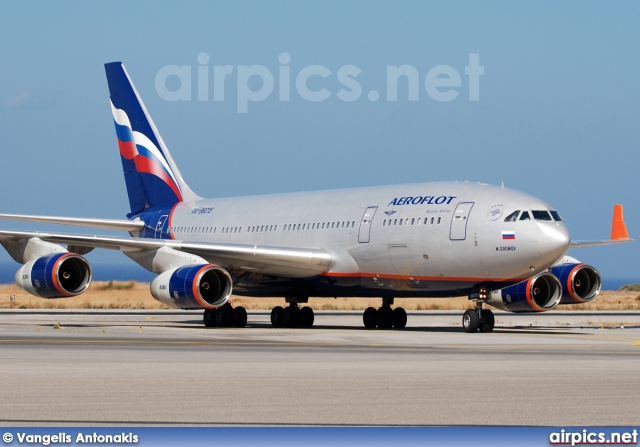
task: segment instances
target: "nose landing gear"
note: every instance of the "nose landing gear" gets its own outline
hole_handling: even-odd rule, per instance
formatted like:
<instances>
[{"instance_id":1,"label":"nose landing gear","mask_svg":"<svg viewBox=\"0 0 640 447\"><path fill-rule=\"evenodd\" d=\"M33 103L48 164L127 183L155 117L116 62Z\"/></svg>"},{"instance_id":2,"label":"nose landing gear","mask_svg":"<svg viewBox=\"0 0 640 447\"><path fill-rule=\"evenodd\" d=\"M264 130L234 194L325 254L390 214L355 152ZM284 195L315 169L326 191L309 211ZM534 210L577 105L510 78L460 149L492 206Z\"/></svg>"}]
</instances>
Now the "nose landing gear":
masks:
<instances>
[{"instance_id":1,"label":"nose landing gear","mask_svg":"<svg viewBox=\"0 0 640 447\"><path fill-rule=\"evenodd\" d=\"M468 300L474 300L476 304L476 309L469 309L464 312L462 320L462 325L465 332L470 333L478 331L485 333L492 332L495 325L495 318L493 312L488 309L483 309L483 303L485 303L488 297L489 292L482 287L479 292L470 295Z\"/></svg>"}]
</instances>

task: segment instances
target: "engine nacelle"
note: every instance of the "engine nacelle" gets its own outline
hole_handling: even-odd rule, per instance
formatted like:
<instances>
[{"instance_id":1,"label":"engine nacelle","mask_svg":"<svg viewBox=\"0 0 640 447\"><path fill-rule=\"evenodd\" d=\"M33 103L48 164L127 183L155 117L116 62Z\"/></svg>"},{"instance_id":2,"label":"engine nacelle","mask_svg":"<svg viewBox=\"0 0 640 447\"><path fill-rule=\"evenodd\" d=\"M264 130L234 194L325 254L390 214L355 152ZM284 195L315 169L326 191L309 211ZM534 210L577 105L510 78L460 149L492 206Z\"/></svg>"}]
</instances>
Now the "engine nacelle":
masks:
<instances>
[{"instance_id":1,"label":"engine nacelle","mask_svg":"<svg viewBox=\"0 0 640 447\"><path fill-rule=\"evenodd\" d=\"M87 290L91 282L92 272L89 264L81 255L66 252L41 257L26 263L16 272L15 281L20 288L36 296L44 298L60 298L77 296Z\"/></svg>"},{"instance_id":2,"label":"engine nacelle","mask_svg":"<svg viewBox=\"0 0 640 447\"><path fill-rule=\"evenodd\" d=\"M154 279L151 284L151 294L157 300L171 307L182 309L212 309L224 305L230 297L232 292L232 278L226 270L216 265L210 264L199 264L180 267L166 271Z\"/></svg>"},{"instance_id":3,"label":"engine nacelle","mask_svg":"<svg viewBox=\"0 0 640 447\"><path fill-rule=\"evenodd\" d=\"M570 264L558 265L551 268L551 272L558 278L563 286L563 293L560 304L577 304L589 302L596 298L600 292L602 285L601 277L598 271L593 267L589 265L580 263L574 263Z\"/></svg>"},{"instance_id":4,"label":"engine nacelle","mask_svg":"<svg viewBox=\"0 0 640 447\"><path fill-rule=\"evenodd\" d=\"M562 295L562 287L560 282L557 277L550 273L545 272L537 275L527 280L503 289L492 291L487 304L503 310L514 312L544 312L554 309L560 302Z\"/></svg>"}]
</instances>

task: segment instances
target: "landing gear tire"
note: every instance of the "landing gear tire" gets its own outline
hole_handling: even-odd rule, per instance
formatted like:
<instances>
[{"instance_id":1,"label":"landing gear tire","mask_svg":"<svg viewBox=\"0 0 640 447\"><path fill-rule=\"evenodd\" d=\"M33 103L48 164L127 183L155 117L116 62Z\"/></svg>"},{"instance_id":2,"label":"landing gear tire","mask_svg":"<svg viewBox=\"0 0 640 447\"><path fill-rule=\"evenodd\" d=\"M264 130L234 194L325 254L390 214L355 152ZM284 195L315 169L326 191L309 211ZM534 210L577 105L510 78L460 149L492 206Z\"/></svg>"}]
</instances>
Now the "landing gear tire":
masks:
<instances>
[{"instance_id":1,"label":"landing gear tire","mask_svg":"<svg viewBox=\"0 0 640 447\"><path fill-rule=\"evenodd\" d=\"M216 309L215 314L215 318L216 326L221 327L232 327L235 319L233 308L230 304L226 304Z\"/></svg>"},{"instance_id":2,"label":"landing gear tire","mask_svg":"<svg viewBox=\"0 0 640 447\"><path fill-rule=\"evenodd\" d=\"M314 320L314 313L312 308L308 306L307 306L300 308L300 327L305 328L309 328L313 326Z\"/></svg>"},{"instance_id":3,"label":"landing gear tire","mask_svg":"<svg viewBox=\"0 0 640 447\"><path fill-rule=\"evenodd\" d=\"M394 328L400 329L401 328L405 328L407 321L407 314L403 307L398 307L394 309L393 310L393 324Z\"/></svg>"},{"instance_id":4,"label":"landing gear tire","mask_svg":"<svg viewBox=\"0 0 640 447\"><path fill-rule=\"evenodd\" d=\"M233 326L237 328L242 328L246 326L247 322L247 312L245 308L241 306L240 306L233 309L234 319L234 321Z\"/></svg>"},{"instance_id":5,"label":"landing gear tire","mask_svg":"<svg viewBox=\"0 0 640 447\"><path fill-rule=\"evenodd\" d=\"M478 314L475 309L469 309L464 312L462 320L462 325L465 332L470 333L476 332L478 330L480 323Z\"/></svg>"},{"instance_id":6,"label":"landing gear tire","mask_svg":"<svg viewBox=\"0 0 640 447\"><path fill-rule=\"evenodd\" d=\"M301 311L299 307L295 306L289 306L284 309L283 318L284 327L291 328L296 328L300 326L301 318Z\"/></svg>"},{"instance_id":7,"label":"landing gear tire","mask_svg":"<svg viewBox=\"0 0 640 447\"><path fill-rule=\"evenodd\" d=\"M377 310L377 327L383 329L387 329L392 327L394 322L394 316L393 311L390 307L384 306Z\"/></svg>"},{"instance_id":8,"label":"landing gear tire","mask_svg":"<svg viewBox=\"0 0 640 447\"><path fill-rule=\"evenodd\" d=\"M481 318L480 331L483 333L488 333L493 331L495 324L495 319L494 315L492 311L488 309L481 310Z\"/></svg>"},{"instance_id":9,"label":"landing gear tire","mask_svg":"<svg viewBox=\"0 0 640 447\"><path fill-rule=\"evenodd\" d=\"M363 316L363 322L365 327L371 329L372 329L376 328L377 318L377 311L374 307L369 307L364 311Z\"/></svg>"},{"instance_id":10,"label":"landing gear tire","mask_svg":"<svg viewBox=\"0 0 640 447\"><path fill-rule=\"evenodd\" d=\"M207 327L214 327L216 326L215 315L215 309L206 309L204 312L203 319L204 325Z\"/></svg>"},{"instance_id":11,"label":"landing gear tire","mask_svg":"<svg viewBox=\"0 0 640 447\"><path fill-rule=\"evenodd\" d=\"M270 316L272 326L276 328L280 328L284 326L284 310L281 306L277 306L272 309L271 314L271 318Z\"/></svg>"}]
</instances>

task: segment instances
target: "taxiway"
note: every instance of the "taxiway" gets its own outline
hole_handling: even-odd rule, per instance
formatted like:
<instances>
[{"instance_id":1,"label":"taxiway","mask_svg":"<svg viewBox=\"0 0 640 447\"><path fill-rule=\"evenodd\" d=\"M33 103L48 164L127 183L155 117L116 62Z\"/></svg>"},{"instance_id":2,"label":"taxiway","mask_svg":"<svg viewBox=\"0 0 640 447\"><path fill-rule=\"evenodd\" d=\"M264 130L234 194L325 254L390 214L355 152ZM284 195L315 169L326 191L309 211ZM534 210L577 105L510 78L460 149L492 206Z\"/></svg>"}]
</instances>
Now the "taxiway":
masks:
<instances>
[{"instance_id":1,"label":"taxiway","mask_svg":"<svg viewBox=\"0 0 640 447\"><path fill-rule=\"evenodd\" d=\"M250 312L247 329L207 329L202 325L200 312L170 311L113 311L1 310L0 319L0 425L259 425L263 424L306 425L640 425L640 312L554 312L531 315L518 315L496 312L496 330L492 333L465 334L460 326L461 312L410 312L408 327L403 330L367 330L362 327L361 312L316 312L316 323L312 329L275 329L269 326L269 312Z\"/></svg>"}]
</instances>

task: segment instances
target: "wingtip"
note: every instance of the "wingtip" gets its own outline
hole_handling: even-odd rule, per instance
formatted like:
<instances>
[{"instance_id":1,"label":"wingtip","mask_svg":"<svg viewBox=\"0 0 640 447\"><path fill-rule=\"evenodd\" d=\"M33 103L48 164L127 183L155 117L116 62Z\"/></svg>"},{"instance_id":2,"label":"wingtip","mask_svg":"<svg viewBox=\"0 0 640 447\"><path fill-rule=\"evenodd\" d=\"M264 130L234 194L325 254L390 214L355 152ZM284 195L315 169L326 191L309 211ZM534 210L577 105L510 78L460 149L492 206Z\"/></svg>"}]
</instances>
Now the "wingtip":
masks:
<instances>
[{"instance_id":1,"label":"wingtip","mask_svg":"<svg viewBox=\"0 0 640 447\"><path fill-rule=\"evenodd\" d=\"M629 235L624 221L623 214L623 208L621 204L615 204L614 206L611 233L610 240L616 240L629 239Z\"/></svg>"}]
</instances>

